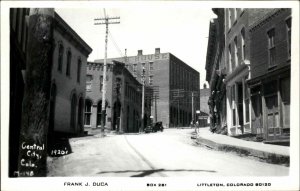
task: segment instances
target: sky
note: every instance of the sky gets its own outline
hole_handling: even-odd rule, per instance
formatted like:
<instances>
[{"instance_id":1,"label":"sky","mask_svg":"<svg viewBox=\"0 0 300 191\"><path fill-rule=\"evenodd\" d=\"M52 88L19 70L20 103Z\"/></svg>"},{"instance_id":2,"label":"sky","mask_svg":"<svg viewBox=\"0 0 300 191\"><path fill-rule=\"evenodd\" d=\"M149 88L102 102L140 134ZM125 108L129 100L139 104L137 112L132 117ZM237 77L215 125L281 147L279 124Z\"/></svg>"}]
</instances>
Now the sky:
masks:
<instances>
[{"instance_id":1,"label":"sky","mask_svg":"<svg viewBox=\"0 0 300 191\"><path fill-rule=\"evenodd\" d=\"M217 17L210 8L203 8L199 6L192 7L164 6L150 6L146 7L107 8L105 8L106 13L109 17L120 16L120 24L115 24L109 25L109 29L112 39L109 35L108 42L108 58L125 56L125 49L127 49L127 56L136 56L138 50L143 50L143 54L154 54L155 48L160 48L161 53L170 52L190 66L200 72L200 87L202 88L205 81L205 73L206 54L210 19ZM56 8L55 10L77 33L93 50L89 56L88 61L92 61L104 58L105 42L105 25L94 25L94 18L104 18L104 7L95 8L78 8L74 9L62 8Z\"/></svg>"}]
</instances>

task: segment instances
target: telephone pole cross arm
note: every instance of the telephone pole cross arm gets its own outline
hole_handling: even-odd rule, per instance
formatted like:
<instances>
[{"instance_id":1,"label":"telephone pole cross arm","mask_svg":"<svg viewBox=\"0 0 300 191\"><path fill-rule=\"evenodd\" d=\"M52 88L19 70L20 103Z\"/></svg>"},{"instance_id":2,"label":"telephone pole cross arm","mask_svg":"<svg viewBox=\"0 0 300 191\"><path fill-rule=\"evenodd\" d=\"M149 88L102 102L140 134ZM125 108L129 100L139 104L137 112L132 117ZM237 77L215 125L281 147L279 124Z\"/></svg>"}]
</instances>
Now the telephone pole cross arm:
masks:
<instances>
[{"instance_id":1,"label":"telephone pole cross arm","mask_svg":"<svg viewBox=\"0 0 300 191\"><path fill-rule=\"evenodd\" d=\"M93 24L98 25L106 25L105 42L105 53L103 71L103 83L102 98L102 102L101 121L101 135L104 136L105 125L106 113L106 81L107 63L107 52L108 34L108 25L111 24L120 24L120 20L119 22L120 17L109 17L106 15L105 8L104 10L104 18L96 18L94 19L95 23ZM99 21L101 22L98 22Z\"/></svg>"}]
</instances>

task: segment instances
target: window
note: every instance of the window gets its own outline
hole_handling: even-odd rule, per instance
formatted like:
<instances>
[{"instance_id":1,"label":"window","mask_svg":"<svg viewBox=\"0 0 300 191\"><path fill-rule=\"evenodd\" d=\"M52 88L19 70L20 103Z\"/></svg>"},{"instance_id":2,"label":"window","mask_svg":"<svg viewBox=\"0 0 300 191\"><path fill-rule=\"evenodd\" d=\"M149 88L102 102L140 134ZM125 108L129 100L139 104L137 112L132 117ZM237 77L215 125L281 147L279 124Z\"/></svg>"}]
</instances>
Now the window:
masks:
<instances>
[{"instance_id":1,"label":"window","mask_svg":"<svg viewBox=\"0 0 300 191\"><path fill-rule=\"evenodd\" d=\"M241 40L242 54L242 60L245 60L245 30L244 27L241 31L241 38L242 36Z\"/></svg>"},{"instance_id":2,"label":"window","mask_svg":"<svg viewBox=\"0 0 300 191\"><path fill-rule=\"evenodd\" d=\"M231 45L229 44L228 51L229 55L228 53L229 68L231 72L233 70L232 61L231 49Z\"/></svg>"},{"instance_id":3,"label":"window","mask_svg":"<svg viewBox=\"0 0 300 191\"><path fill-rule=\"evenodd\" d=\"M149 62L149 70L152 71L154 70L153 62Z\"/></svg>"},{"instance_id":4,"label":"window","mask_svg":"<svg viewBox=\"0 0 300 191\"><path fill-rule=\"evenodd\" d=\"M78 109L78 114L77 123L79 128L82 133L83 130L83 122L82 124L83 118L83 108L84 110L83 105L83 99L81 96L79 100L78 104L79 102Z\"/></svg>"},{"instance_id":5,"label":"window","mask_svg":"<svg viewBox=\"0 0 300 191\"><path fill-rule=\"evenodd\" d=\"M233 10L234 21L238 20L237 19L237 9L235 7Z\"/></svg>"},{"instance_id":6,"label":"window","mask_svg":"<svg viewBox=\"0 0 300 191\"><path fill-rule=\"evenodd\" d=\"M244 92L245 108L245 121L247 124L250 120L249 107L250 107L249 105L250 101L249 90L248 86L246 82L246 80L248 77L245 78L244 88Z\"/></svg>"},{"instance_id":7,"label":"window","mask_svg":"<svg viewBox=\"0 0 300 191\"><path fill-rule=\"evenodd\" d=\"M70 76L71 59L72 55L72 54L70 50L67 52L67 62L66 75L69 76Z\"/></svg>"},{"instance_id":8,"label":"window","mask_svg":"<svg viewBox=\"0 0 300 191\"><path fill-rule=\"evenodd\" d=\"M267 32L268 36L268 41L269 57L269 67L275 66L276 64L276 51L274 41L275 34L275 30L274 28L272 29Z\"/></svg>"},{"instance_id":9,"label":"window","mask_svg":"<svg viewBox=\"0 0 300 191\"><path fill-rule=\"evenodd\" d=\"M104 90L103 89L103 76L101 75L99 79L100 83L99 82L100 86L100 91Z\"/></svg>"},{"instance_id":10,"label":"window","mask_svg":"<svg viewBox=\"0 0 300 191\"><path fill-rule=\"evenodd\" d=\"M153 76L149 76L149 84L150 86L153 85Z\"/></svg>"},{"instance_id":11,"label":"window","mask_svg":"<svg viewBox=\"0 0 300 191\"><path fill-rule=\"evenodd\" d=\"M236 111L235 96L235 86L234 84L231 88L231 99L232 113L233 126L236 126Z\"/></svg>"},{"instance_id":12,"label":"window","mask_svg":"<svg viewBox=\"0 0 300 191\"><path fill-rule=\"evenodd\" d=\"M88 126L92 125L91 124L91 120L92 108L92 102L90 100L86 100L85 103L85 120L84 124Z\"/></svg>"},{"instance_id":13,"label":"window","mask_svg":"<svg viewBox=\"0 0 300 191\"><path fill-rule=\"evenodd\" d=\"M291 18L290 18L286 20L287 35L288 40L287 38L288 47L287 45L288 49L288 55L290 59L291 55Z\"/></svg>"},{"instance_id":14,"label":"window","mask_svg":"<svg viewBox=\"0 0 300 191\"><path fill-rule=\"evenodd\" d=\"M77 82L80 83L80 80L81 68L82 63L80 58L79 57L77 64Z\"/></svg>"},{"instance_id":15,"label":"window","mask_svg":"<svg viewBox=\"0 0 300 191\"><path fill-rule=\"evenodd\" d=\"M285 128L290 128L290 78L284 78L280 80L280 92L282 101L281 110L282 108L281 114L282 112L282 127ZM283 133L285 133L285 130L283 130Z\"/></svg>"},{"instance_id":16,"label":"window","mask_svg":"<svg viewBox=\"0 0 300 191\"><path fill-rule=\"evenodd\" d=\"M64 48L62 44L59 45L58 61L58 71L62 71L63 59Z\"/></svg>"},{"instance_id":17,"label":"window","mask_svg":"<svg viewBox=\"0 0 300 191\"><path fill-rule=\"evenodd\" d=\"M231 16L232 18L231 14L231 10L229 9L228 9L228 27L231 28Z\"/></svg>"},{"instance_id":18,"label":"window","mask_svg":"<svg viewBox=\"0 0 300 191\"><path fill-rule=\"evenodd\" d=\"M92 84L93 76L91 75L87 75L86 78L86 91L91 91L92 89Z\"/></svg>"},{"instance_id":19,"label":"window","mask_svg":"<svg viewBox=\"0 0 300 191\"><path fill-rule=\"evenodd\" d=\"M133 70L134 76L136 76L137 68L137 64L133 64Z\"/></svg>"},{"instance_id":20,"label":"window","mask_svg":"<svg viewBox=\"0 0 300 191\"><path fill-rule=\"evenodd\" d=\"M234 40L234 57L235 67L237 67L239 63L238 56L238 50L237 37L235 37Z\"/></svg>"}]
</instances>

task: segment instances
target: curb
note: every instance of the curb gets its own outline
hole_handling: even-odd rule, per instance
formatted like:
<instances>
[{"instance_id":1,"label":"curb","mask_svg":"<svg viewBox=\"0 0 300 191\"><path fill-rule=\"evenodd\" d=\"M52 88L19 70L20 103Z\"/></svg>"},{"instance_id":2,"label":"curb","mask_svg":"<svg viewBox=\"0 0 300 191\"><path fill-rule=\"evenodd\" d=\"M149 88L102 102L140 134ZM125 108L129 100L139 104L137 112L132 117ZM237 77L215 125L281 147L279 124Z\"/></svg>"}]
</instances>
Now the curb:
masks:
<instances>
[{"instance_id":1,"label":"curb","mask_svg":"<svg viewBox=\"0 0 300 191\"><path fill-rule=\"evenodd\" d=\"M222 144L206 139L202 137L191 137L191 138L196 140L196 144L215 150L228 152L232 152L241 156L245 156L254 158L259 160L260 161L273 164L277 164L281 165L290 166L290 156L278 154L270 152L263 151L245 147L238 146L236 145Z\"/></svg>"}]
</instances>

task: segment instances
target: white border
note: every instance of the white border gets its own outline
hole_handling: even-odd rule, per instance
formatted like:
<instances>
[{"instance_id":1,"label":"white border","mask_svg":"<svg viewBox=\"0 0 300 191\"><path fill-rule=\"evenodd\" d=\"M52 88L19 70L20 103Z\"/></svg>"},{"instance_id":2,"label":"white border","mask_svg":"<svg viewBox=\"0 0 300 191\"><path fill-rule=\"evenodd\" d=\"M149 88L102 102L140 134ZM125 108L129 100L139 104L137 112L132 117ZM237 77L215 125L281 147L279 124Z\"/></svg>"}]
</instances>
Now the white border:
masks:
<instances>
[{"instance_id":1,"label":"white border","mask_svg":"<svg viewBox=\"0 0 300 191\"><path fill-rule=\"evenodd\" d=\"M110 2L106 1L41 1L43 2L33 1L28 2L22 1L2 1L1 4L1 190L92 190L298 190L299 188L299 33L299 1L245 1L215 1L211 2L203 1L157 1L153 2L145 1L114 1ZM79 177L73 178L68 177L64 178L7 178L8 170L7 166L8 162L8 156L9 98L9 7L44 7L67 8L93 8L97 7L114 8L127 8L136 7L145 8L150 6L156 6L170 8L174 7L187 8L195 7L211 9L212 8L236 7L259 8L293 8L292 13L292 35L291 94L291 123L292 127L291 132L291 154L290 175L285 177L211 177L167 178L115 178L99 177L83 178ZM197 187L197 183L238 183L241 182L268 182L272 183L272 187ZM65 181L79 181L92 183L93 182L107 182L109 187L63 187ZM168 187L146 187L146 183L166 183Z\"/></svg>"}]
</instances>

